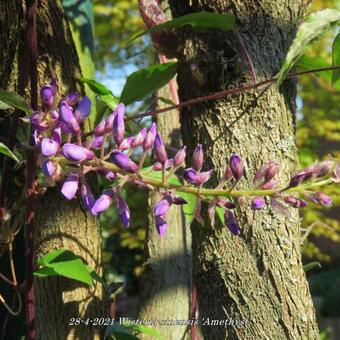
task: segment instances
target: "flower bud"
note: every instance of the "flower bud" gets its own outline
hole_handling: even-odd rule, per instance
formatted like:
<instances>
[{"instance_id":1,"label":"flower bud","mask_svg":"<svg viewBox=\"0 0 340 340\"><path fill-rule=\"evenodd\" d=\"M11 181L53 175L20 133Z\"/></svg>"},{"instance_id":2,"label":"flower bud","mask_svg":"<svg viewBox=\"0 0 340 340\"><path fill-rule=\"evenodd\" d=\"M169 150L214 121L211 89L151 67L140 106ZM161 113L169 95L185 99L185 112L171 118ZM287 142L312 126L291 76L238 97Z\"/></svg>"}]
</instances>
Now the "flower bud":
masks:
<instances>
[{"instance_id":1,"label":"flower bud","mask_svg":"<svg viewBox=\"0 0 340 340\"><path fill-rule=\"evenodd\" d=\"M63 100L68 104L66 105L72 106L76 105L79 99L79 93L77 92L72 92L67 95L66 96Z\"/></svg>"},{"instance_id":2,"label":"flower bud","mask_svg":"<svg viewBox=\"0 0 340 340\"><path fill-rule=\"evenodd\" d=\"M194 169L190 168L189 168L185 170L184 170L183 174L183 178L188 182L194 185L200 185L200 178L198 174Z\"/></svg>"},{"instance_id":3,"label":"flower bud","mask_svg":"<svg viewBox=\"0 0 340 340\"><path fill-rule=\"evenodd\" d=\"M109 189L110 190L104 190L102 194L94 203L91 209L91 211L92 215L96 216L103 212L109 208L112 202L113 198L113 191Z\"/></svg>"},{"instance_id":4,"label":"flower bud","mask_svg":"<svg viewBox=\"0 0 340 340\"><path fill-rule=\"evenodd\" d=\"M226 210L224 215L225 219L225 223L231 233L236 236L240 235L240 228L238 223L234 215L230 210Z\"/></svg>"},{"instance_id":5,"label":"flower bud","mask_svg":"<svg viewBox=\"0 0 340 340\"><path fill-rule=\"evenodd\" d=\"M112 172L104 168L99 168L101 169L97 169L96 172L101 175L105 177L107 180L112 181L116 179L116 177L115 173Z\"/></svg>"},{"instance_id":6,"label":"flower bud","mask_svg":"<svg viewBox=\"0 0 340 340\"><path fill-rule=\"evenodd\" d=\"M163 216L160 216L155 218L156 229L160 237L164 237L166 233L167 225L167 223Z\"/></svg>"},{"instance_id":7,"label":"flower bud","mask_svg":"<svg viewBox=\"0 0 340 340\"><path fill-rule=\"evenodd\" d=\"M303 200L292 196L288 196L284 198L284 202L295 208L303 208L307 206L309 204Z\"/></svg>"},{"instance_id":8,"label":"flower bud","mask_svg":"<svg viewBox=\"0 0 340 340\"><path fill-rule=\"evenodd\" d=\"M60 145L62 142L61 128L59 127L57 127L52 130L52 139Z\"/></svg>"},{"instance_id":9,"label":"flower bud","mask_svg":"<svg viewBox=\"0 0 340 340\"><path fill-rule=\"evenodd\" d=\"M119 145L119 148L118 149L123 151L124 150L129 149L133 140L133 137L129 137L124 139L123 140Z\"/></svg>"},{"instance_id":10,"label":"flower bud","mask_svg":"<svg viewBox=\"0 0 340 340\"><path fill-rule=\"evenodd\" d=\"M56 154L59 149L59 144L55 141L52 139L48 138L44 138L42 141L41 146L41 152L43 156L50 157Z\"/></svg>"},{"instance_id":11,"label":"flower bud","mask_svg":"<svg viewBox=\"0 0 340 340\"><path fill-rule=\"evenodd\" d=\"M156 135L157 128L156 123L152 123L151 127L150 127L149 131L146 136L143 143L143 147L144 151L151 149L154 144L155 139Z\"/></svg>"},{"instance_id":12,"label":"flower bud","mask_svg":"<svg viewBox=\"0 0 340 340\"><path fill-rule=\"evenodd\" d=\"M70 200L74 198L76 194L78 189L79 175L77 174L70 174L65 180L62 187L61 192L67 200Z\"/></svg>"},{"instance_id":13,"label":"flower bud","mask_svg":"<svg viewBox=\"0 0 340 340\"><path fill-rule=\"evenodd\" d=\"M154 152L156 157L161 164L165 165L165 164L167 160L167 153L165 149L165 146L161 137L159 133L157 133L155 138L154 145Z\"/></svg>"},{"instance_id":14,"label":"flower bud","mask_svg":"<svg viewBox=\"0 0 340 340\"><path fill-rule=\"evenodd\" d=\"M138 169L138 165L131 160L127 155L121 152L117 151L112 151L111 155L110 156L111 160L115 165L124 170L131 173L135 173Z\"/></svg>"},{"instance_id":15,"label":"flower bud","mask_svg":"<svg viewBox=\"0 0 340 340\"><path fill-rule=\"evenodd\" d=\"M43 174L47 177L50 177L54 175L56 170L56 168L53 163L50 159L46 159L42 164L42 170Z\"/></svg>"},{"instance_id":16,"label":"flower bud","mask_svg":"<svg viewBox=\"0 0 340 340\"><path fill-rule=\"evenodd\" d=\"M80 131L80 127L79 124L73 114L73 112L72 107L71 107L65 102L61 102L59 106L60 118L66 125L66 126L74 132L78 132Z\"/></svg>"},{"instance_id":17,"label":"flower bud","mask_svg":"<svg viewBox=\"0 0 340 340\"><path fill-rule=\"evenodd\" d=\"M268 182L263 183L260 187L261 189L266 190L270 190L275 188L279 185L280 181L279 180L275 180L273 179Z\"/></svg>"},{"instance_id":18,"label":"flower bud","mask_svg":"<svg viewBox=\"0 0 340 340\"><path fill-rule=\"evenodd\" d=\"M302 171L293 176L290 181L289 187L295 187L300 185L301 183L305 181L306 175L305 171Z\"/></svg>"},{"instance_id":19,"label":"flower bud","mask_svg":"<svg viewBox=\"0 0 340 340\"><path fill-rule=\"evenodd\" d=\"M62 152L65 158L71 161L78 162L86 160L90 160L94 158L94 154L93 151L87 149L81 146L75 144L69 143L65 143L62 148Z\"/></svg>"},{"instance_id":20,"label":"flower bud","mask_svg":"<svg viewBox=\"0 0 340 340\"><path fill-rule=\"evenodd\" d=\"M232 170L231 170L230 166L228 166L225 171L224 176L224 180L226 181L230 180L233 176Z\"/></svg>"},{"instance_id":21,"label":"flower bud","mask_svg":"<svg viewBox=\"0 0 340 340\"><path fill-rule=\"evenodd\" d=\"M334 166L334 162L330 160L326 160L328 161L323 161L319 163L317 163L314 167L314 176L318 178L320 178L326 176Z\"/></svg>"},{"instance_id":22,"label":"flower bud","mask_svg":"<svg viewBox=\"0 0 340 340\"><path fill-rule=\"evenodd\" d=\"M41 97L43 102L47 108L51 108L53 104L54 98L54 91L52 86L50 85L45 85L41 88L40 93Z\"/></svg>"},{"instance_id":23,"label":"flower bud","mask_svg":"<svg viewBox=\"0 0 340 340\"><path fill-rule=\"evenodd\" d=\"M196 171L200 171L203 165L204 158L202 145L198 143L194 151L192 159L192 166Z\"/></svg>"},{"instance_id":24,"label":"flower bud","mask_svg":"<svg viewBox=\"0 0 340 340\"><path fill-rule=\"evenodd\" d=\"M173 204L178 205L184 205L189 203L186 200L179 196L174 196L173 199Z\"/></svg>"},{"instance_id":25,"label":"flower bud","mask_svg":"<svg viewBox=\"0 0 340 340\"><path fill-rule=\"evenodd\" d=\"M339 183L340 181L340 162L337 162L334 170L332 176L332 178L335 183Z\"/></svg>"},{"instance_id":26,"label":"flower bud","mask_svg":"<svg viewBox=\"0 0 340 340\"><path fill-rule=\"evenodd\" d=\"M155 217L164 216L169 210L173 201L172 197L169 195L167 196L165 196L155 205L154 212Z\"/></svg>"},{"instance_id":27,"label":"flower bud","mask_svg":"<svg viewBox=\"0 0 340 340\"><path fill-rule=\"evenodd\" d=\"M117 145L120 145L124 138L125 129L124 116L125 112L125 108L124 104L120 103L117 107L115 111L115 115L114 117L112 126L114 138Z\"/></svg>"},{"instance_id":28,"label":"flower bud","mask_svg":"<svg viewBox=\"0 0 340 340\"><path fill-rule=\"evenodd\" d=\"M307 197L312 201L317 204L324 205L322 206L328 207L332 206L333 203L331 198L329 196L322 192L316 192L312 194Z\"/></svg>"},{"instance_id":29,"label":"flower bud","mask_svg":"<svg viewBox=\"0 0 340 340\"><path fill-rule=\"evenodd\" d=\"M184 162L186 155L186 146L185 146L179 150L174 157L173 162L174 167L178 167Z\"/></svg>"},{"instance_id":30,"label":"flower bud","mask_svg":"<svg viewBox=\"0 0 340 340\"><path fill-rule=\"evenodd\" d=\"M265 205L265 199L262 197L254 197L251 202L251 209L253 210L257 210L262 209Z\"/></svg>"},{"instance_id":31,"label":"flower bud","mask_svg":"<svg viewBox=\"0 0 340 340\"><path fill-rule=\"evenodd\" d=\"M238 181L243 176L244 172L244 168L241 157L238 155L235 154L230 157L230 162L229 160L231 170L233 174L235 179Z\"/></svg>"},{"instance_id":32,"label":"flower bud","mask_svg":"<svg viewBox=\"0 0 340 340\"><path fill-rule=\"evenodd\" d=\"M279 163L278 163L274 161L270 161L269 164L265 174L265 182L269 182L270 181L275 177L278 172L279 168Z\"/></svg>"},{"instance_id":33,"label":"flower bud","mask_svg":"<svg viewBox=\"0 0 340 340\"><path fill-rule=\"evenodd\" d=\"M74 113L76 120L80 123L86 119L89 115L91 110L91 101L89 97L85 96L84 96L79 103Z\"/></svg>"},{"instance_id":34,"label":"flower bud","mask_svg":"<svg viewBox=\"0 0 340 340\"><path fill-rule=\"evenodd\" d=\"M131 147L134 148L135 148L143 144L145 138L147 133L147 129L145 128L143 128L133 139L133 141L131 143Z\"/></svg>"},{"instance_id":35,"label":"flower bud","mask_svg":"<svg viewBox=\"0 0 340 340\"><path fill-rule=\"evenodd\" d=\"M120 218L121 221L125 228L128 228L130 223L130 211L128 206L123 198L119 197L118 196L116 203Z\"/></svg>"},{"instance_id":36,"label":"flower bud","mask_svg":"<svg viewBox=\"0 0 340 340\"><path fill-rule=\"evenodd\" d=\"M104 136L95 136L91 144L91 148L95 149L99 149L102 145L104 141Z\"/></svg>"},{"instance_id":37,"label":"flower bud","mask_svg":"<svg viewBox=\"0 0 340 340\"><path fill-rule=\"evenodd\" d=\"M92 193L90 186L87 184L82 184L80 189L81 195L85 209L87 210L91 210L95 202L95 199Z\"/></svg>"},{"instance_id":38,"label":"flower bud","mask_svg":"<svg viewBox=\"0 0 340 340\"><path fill-rule=\"evenodd\" d=\"M94 132L94 133L96 136L100 136L104 135L105 131L105 120L103 120L95 127Z\"/></svg>"},{"instance_id":39,"label":"flower bud","mask_svg":"<svg viewBox=\"0 0 340 340\"><path fill-rule=\"evenodd\" d=\"M163 167L163 166L160 162L156 162L155 164L154 162L153 169L155 171L161 171ZM173 163L173 159L168 159L165 164L165 169L167 169L171 167Z\"/></svg>"}]
</instances>

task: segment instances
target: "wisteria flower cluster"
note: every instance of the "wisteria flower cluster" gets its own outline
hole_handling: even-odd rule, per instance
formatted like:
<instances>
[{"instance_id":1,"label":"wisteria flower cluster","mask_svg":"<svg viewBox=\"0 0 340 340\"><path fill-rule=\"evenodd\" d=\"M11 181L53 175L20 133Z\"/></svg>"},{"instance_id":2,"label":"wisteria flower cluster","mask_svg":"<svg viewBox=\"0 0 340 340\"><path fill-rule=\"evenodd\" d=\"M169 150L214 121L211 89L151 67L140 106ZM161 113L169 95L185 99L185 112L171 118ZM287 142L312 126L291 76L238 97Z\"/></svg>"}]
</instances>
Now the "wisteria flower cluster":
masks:
<instances>
[{"instance_id":1,"label":"wisteria flower cluster","mask_svg":"<svg viewBox=\"0 0 340 340\"><path fill-rule=\"evenodd\" d=\"M154 208L155 225L160 236L165 236L167 227L166 215L173 204L182 205L187 203L181 194L191 194L197 196L197 204L195 218L202 223L200 212L202 200L209 203L208 213L214 226L216 207L223 208L225 224L233 235L240 235L240 227L233 211L247 197L251 197L250 208L254 211L261 210L268 204L279 213L287 214L288 207L302 208L308 205L307 201L328 207L332 205L332 200L325 193L310 191L311 188L339 181L339 164L332 160L317 163L291 177L290 182L280 190L279 164L273 160L265 164L255 173L252 190L236 190L237 185L244 175L245 169L241 156L235 154L231 155L223 177L216 188L210 189L202 187L210 180L213 170L202 171L204 164L204 155L202 145L197 145L192 156L191 168L185 168L182 174L183 184L173 184L170 180L183 167L186 156L186 147L181 148L172 159L168 157L167 150L155 123L152 123L149 129L143 128L134 136L125 137L125 104L119 104L115 110L98 124L90 134L83 135L83 123L89 116L91 109L91 100L86 96L81 98L77 92L69 93L56 104L55 99L58 90L56 81L52 81L49 85L43 86L40 91L42 103L41 109L30 117L36 145L39 149L39 163L46 182L50 185L62 182L61 193L68 200L74 199L79 192L84 206L92 215L97 216L106 210L114 203L118 211L122 224L127 228L130 223L130 209L121 194L125 184L129 182L159 192L161 198ZM86 177L91 171L104 177L110 182L110 188L104 190L98 198L94 197ZM156 161L151 168L143 168L144 161L152 151ZM161 172L161 176L150 176L157 172ZM295 195L302 193L304 200Z\"/></svg>"}]
</instances>

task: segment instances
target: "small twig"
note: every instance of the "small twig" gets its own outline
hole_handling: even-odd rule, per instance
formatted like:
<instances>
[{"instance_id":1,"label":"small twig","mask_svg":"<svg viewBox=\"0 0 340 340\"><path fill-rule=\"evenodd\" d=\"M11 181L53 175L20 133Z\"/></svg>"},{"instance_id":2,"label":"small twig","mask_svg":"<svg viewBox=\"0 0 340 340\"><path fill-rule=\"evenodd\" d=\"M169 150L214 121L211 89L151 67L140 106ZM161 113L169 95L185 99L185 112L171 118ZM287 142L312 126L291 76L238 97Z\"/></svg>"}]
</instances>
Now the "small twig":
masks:
<instances>
[{"instance_id":1,"label":"small twig","mask_svg":"<svg viewBox=\"0 0 340 340\"><path fill-rule=\"evenodd\" d=\"M319 225L327 228L333 231L336 231L333 228L324 223L320 221L315 221L309 226L308 227L305 232L302 238L301 239L300 244L302 245L305 241L312 230L316 225Z\"/></svg>"}]
</instances>

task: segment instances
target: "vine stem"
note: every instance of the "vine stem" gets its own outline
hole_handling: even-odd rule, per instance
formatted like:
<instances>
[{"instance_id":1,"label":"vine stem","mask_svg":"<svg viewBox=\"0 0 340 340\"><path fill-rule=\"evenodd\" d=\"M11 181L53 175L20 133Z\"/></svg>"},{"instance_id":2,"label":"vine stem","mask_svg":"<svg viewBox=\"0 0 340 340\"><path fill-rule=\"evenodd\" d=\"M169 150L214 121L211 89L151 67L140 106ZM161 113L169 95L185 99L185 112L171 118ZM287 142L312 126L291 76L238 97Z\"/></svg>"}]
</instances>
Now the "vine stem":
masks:
<instances>
[{"instance_id":1,"label":"vine stem","mask_svg":"<svg viewBox=\"0 0 340 340\"><path fill-rule=\"evenodd\" d=\"M258 88L262 86L274 83L278 78L276 75L275 77L255 83L245 85L221 91L208 95L199 97L192 99L187 100L175 105L169 106L162 109L151 111L147 111L143 113L130 116L125 118L125 122L126 121L142 118L149 116L154 116L171 110L178 109L201 103L207 101L218 99L233 94L247 92ZM309 70L290 74L284 79L292 79L304 75L315 73L323 72L340 69L340 64L335 66L327 67Z\"/></svg>"},{"instance_id":2,"label":"vine stem","mask_svg":"<svg viewBox=\"0 0 340 340\"><path fill-rule=\"evenodd\" d=\"M34 267L34 244L35 222L34 200L35 186L36 158L36 150L27 150L26 155L27 164L26 165L27 176L26 181L26 196L27 200L26 205L26 286L27 308L27 340L36 340L35 315L34 279L33 275ZM37 5L35 0L27 0L27 34L26 47L30 52L29 56L30 74L30 86L31 105L34 111L38 108L38 89L37 60L38 56L36 22L36 15ZM32 132L30 131L28 145L34 145L34 140Z\"/></svg>"},{"instance_id":3,"label":"vine stem","mask_svg":"<svg viewBox=\"0 0 340 340\"><path fill-rule=\"evenodd\" d=\"M199 188L192 186L185 186L178 184L172 184L168 182L163 183L163 179L158 179L152 178L143 174L130 174L120 169L113 164L101 160L99 165L97 161L89 161L88 164L94 166L104 167L109 170L127 176L131 179L135 179L142 180L146 184L156 188L161 188L165 190L172 190L192 194L198 197L204 196L209 198L216 197L237 197L246 196L250 197L255 196L268 196L282 193L280 192L291 193L299 193L312 188L327 185L333 182L331 178L320 180L322 181L305 183L295 187L288 188L286 187L267 190L259 189L237 190L224 190L217 188L215 189Z\"/></svg>"}]
</instances>

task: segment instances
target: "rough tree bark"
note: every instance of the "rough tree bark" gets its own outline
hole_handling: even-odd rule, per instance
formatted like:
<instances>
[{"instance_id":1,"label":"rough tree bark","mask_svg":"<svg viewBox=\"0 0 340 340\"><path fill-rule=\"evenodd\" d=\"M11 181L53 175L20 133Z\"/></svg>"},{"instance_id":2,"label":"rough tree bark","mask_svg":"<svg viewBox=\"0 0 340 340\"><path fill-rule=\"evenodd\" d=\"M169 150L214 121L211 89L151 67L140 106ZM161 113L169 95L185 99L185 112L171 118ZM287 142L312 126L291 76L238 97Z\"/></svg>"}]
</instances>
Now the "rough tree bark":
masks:
<instances>
[{"instance_id":1,"label":"rough tree bark","mask_svg":"<svg viewBox=\"0 0 340 340\"><path fill-rule=\"evenodd\" d=\"M186 227L184 217L180 207L174 205L167 215L168 228L166 237L161 240L156 230L152 210L149 214L149 226L147 232L145 249L146 255L146 259L140 285L140 307L139 318L143 320L187 320L189 317L189 313L191 282L191 256L190 252L191 244L190 230ZM181 142L179 128L179 117L177 111L172 111L157 117L157 126L163 137L165 143L176 148L181 147ZM153 327L168 339L180 340L185 331L186 325L173 326L169 326ZM150 211L154 207L160 196L152 193L149 199ZM159 97L171 98L167 86L157 93ZM158 103L159 108L166 106L164 103Z\"/></svg>"},{"instance_id":2,"label":"rough tree bark","mask_svg":"<svg viewBox=\"0 0 340 340\"><path fill-rule=\"evenodd\" d=\"M186 320L190 318L191 278L192 267L191 262L191 233L185 222L181 207L173 206L167 216L168 230L166 239L160 239L155 226L153 214L153 208L160 198L158 194L150 193L149 202L149 225L146 237L144 270L140 282L140 299L139 318L143 320ZM178 111L174 110L156 118L157 128L163 137L165 143L176 149L181 148L180 125ZM181 339L186 329L186 325L154 327L167 339ZM164 98L174 101L169 86L165 86L157 92L157 97ZM161 5L167 16L171 18L168 1L162 1ZM167 106L163 101L157 100L157 109ZM172 150L168 150L170 158L176 153ZM145 336L141 338L149 338Z\"/></svg>"},{"instance_id":3,"label":"rough tree bark","mask_svg":"<svg viewBox=\"0 0 340 340\"><path fill-rule=\"evenodd\" d=\"M300 256L300 235L298 213L292 210L290 219L277 214L269 207L253 214L248 202L238 206L236 213L242 229L240 237L234 237L222 224L212 228L206 216L206 206L203 212L205 222L203 226L196 222L192 223L193 251L193 278L198 290L200 318L205 324L203 331L205 339L318 339L318 333L313 306ZM295 144L295 109L296 83L287 80L278 90L272 87L262 92L256 91L234 95L223 99L185 108L181 111L181 127L182 137L191 155L196 143L202 143L206 153L206 169L214 168L215 174L210 183L216 185L226 166L227 158L234 152L242 155L245 165L245 177L239 187L249 188L256 168L268 160L280 161L280 177L284 184L289 174L297 168L297 152ZM207 0L185 1L169 0L174 16L178 16L202 10L235 14L241 37L252 58L259 80L270 78L277 73L295 34L297 26L302 20L306 8L306 1L234 0ZM234 34L217 31L196 31L186 28L179 31L183 46L181 53L178 80L181 101L242 84L252 82L247 67ZM227 325L211 326L212 319L227 320Z\"/></svg>"},{"instance_id":4,"label":"rough tree bark","mask_svg":"<svg viewBox=\"0 0 340 340\"><path fill-rule=\"evenodd\" d=\"M38 339L99 339L99 330L86 326L69 326L70 318L92 318L101 316L102 287L98 285L90 288L64 278L53 277L43 279L37 278L34 283L36 302L36 326ZM68 202L54 189L50 189L45 195L38 198L35 205L37 216L35 243L35 259L54 249L65 247L81 257L100 274L101 270L101 239L98 223L83 210L78 201ZM39 86L50 82L53 77L57 75L59 87L59 98L68 92L77 88L76 80L81 74L78 58L69 27L64 15L60 1L39 0L38 4L37 23L39 57L38 62L38 72ZM0 87L21 93L29 99L25 63L27 59L24 46L25 12L25 0L11 0L0 3L1 23L0 75L1 73Z\"/></svg>"}]
</instances>

